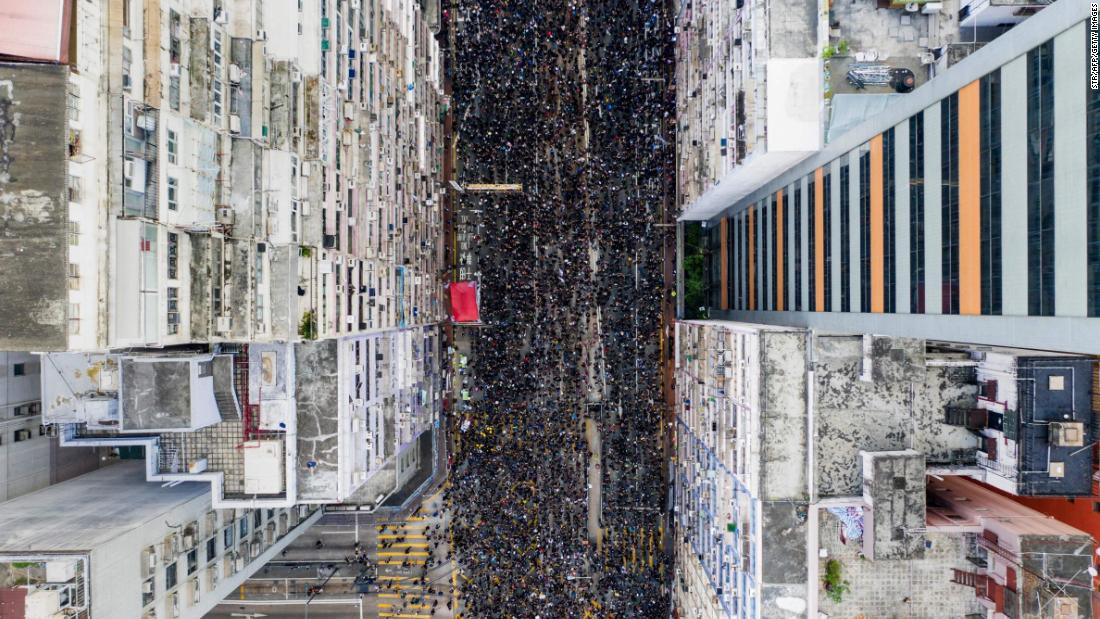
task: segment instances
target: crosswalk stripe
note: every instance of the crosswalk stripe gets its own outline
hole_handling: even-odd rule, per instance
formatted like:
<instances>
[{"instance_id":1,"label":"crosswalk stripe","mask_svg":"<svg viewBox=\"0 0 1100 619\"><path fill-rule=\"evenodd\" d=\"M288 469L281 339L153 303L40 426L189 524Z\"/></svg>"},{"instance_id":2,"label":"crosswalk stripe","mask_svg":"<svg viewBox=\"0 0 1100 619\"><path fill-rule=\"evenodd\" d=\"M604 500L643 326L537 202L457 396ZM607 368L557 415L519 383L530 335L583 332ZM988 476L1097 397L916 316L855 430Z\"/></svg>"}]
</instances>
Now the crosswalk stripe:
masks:
<instances>
[{"instance_id":1,"label":"crosswalk stripe","mask_svg":"<svg viewBox=\"0 0 1100 619\"><path fill-rule=\"evenodd\" d=\"M413 551L407 552L401 551L399 552L380 552L376 554L381 557L399 557L403 556L414 557L426 557L431 556L431 552L423 552Z\"/></svg>"},{"instance_id":2,"label":"crosswalk stripe","mask_svg":"<svg viewBox=\"0 0 1100 619\"><path fill-rule=\"evenodd\" d=\"M426 539L426 535L416 534L379 534L376 539L385 540L402 538L409 539Z\"/></svg>"},{"instance_id":3,"label":"crosswalk stripe","mask_svg":"<svg viewBox=\"0 0 1100 619\"><path fill-rule=\"evenodd\" d=\"M431 615L426 614L386 613L379 613L378 617L382 618L405 619L431 619Z\"/></svg>"}]
</instances>

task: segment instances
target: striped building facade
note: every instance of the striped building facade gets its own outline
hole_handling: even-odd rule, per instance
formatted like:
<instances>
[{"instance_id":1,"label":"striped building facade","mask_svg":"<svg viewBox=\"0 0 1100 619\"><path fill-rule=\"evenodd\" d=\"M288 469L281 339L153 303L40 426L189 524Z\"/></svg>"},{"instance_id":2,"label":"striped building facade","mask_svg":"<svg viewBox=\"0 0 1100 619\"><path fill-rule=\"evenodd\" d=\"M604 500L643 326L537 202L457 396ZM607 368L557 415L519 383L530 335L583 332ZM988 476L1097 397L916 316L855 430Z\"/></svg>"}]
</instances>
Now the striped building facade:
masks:
<instances>
[{"instance_id":1,"label":"striped building facade","mask_svg":"<svg viewBox=\"0 0 1100 619\"><path fill-rule=\"evenodd\" d=\"M892 109L870 119L706 222L711 265L707 270L711 317L1048 348L1100 353L1100 331L1089 318L1100 316L1100 91L1095 88L1090 46L1094 26L1085 0L1061 0L978 51L910 95Z\"/></svg>"}]
</instances>

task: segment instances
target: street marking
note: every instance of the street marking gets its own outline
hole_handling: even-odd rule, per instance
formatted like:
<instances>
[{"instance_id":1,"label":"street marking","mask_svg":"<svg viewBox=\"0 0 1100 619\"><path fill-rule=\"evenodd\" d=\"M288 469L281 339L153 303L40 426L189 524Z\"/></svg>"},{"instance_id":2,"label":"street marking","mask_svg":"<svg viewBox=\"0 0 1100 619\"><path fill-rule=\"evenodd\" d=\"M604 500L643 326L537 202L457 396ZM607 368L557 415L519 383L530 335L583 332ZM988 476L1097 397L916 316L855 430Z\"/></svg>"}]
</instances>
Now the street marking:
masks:
<instances>
[{"instance_id":1,"label":"street marking","mask_svg":"<svg viewBox=\"0 0 1100 619\"><path fill-rule=\"evenodd\" d=\"M432 554L428 552L411 552L381 552L377 553L377 556L384 557L427 557Z\"/></svg>"},{"instance_id":2,"label":"street marking","mask_svg":"<svg viewBox=\"0 0 1100 619\"><path fill-rule=\"evenodd\" d=\"M379 613L377 617L384 618L388 618L415 619L431 619L431 615L425 614L409 614L401 613L397 614L385 613Z\"/></svg>"},{"instance_id":3,"label":"street marking","mask_svg":"<svg viewBox=\"0 0 1100 619\"><path fill-rule=\"evenodd\" d=\"M412 534L381 534L376 537L379 539L396 539L400 538L409 539L426 539L426 535Z\"/></svg>"}]
</instances>

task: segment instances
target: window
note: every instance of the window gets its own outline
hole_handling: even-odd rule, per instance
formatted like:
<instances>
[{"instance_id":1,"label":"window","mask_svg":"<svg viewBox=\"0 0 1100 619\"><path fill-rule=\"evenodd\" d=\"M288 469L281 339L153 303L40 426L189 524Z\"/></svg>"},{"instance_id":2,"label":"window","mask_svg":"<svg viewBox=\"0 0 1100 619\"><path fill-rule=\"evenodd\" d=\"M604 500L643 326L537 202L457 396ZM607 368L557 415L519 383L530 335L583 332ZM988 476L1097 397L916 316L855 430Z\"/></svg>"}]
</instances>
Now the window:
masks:
<instances>
[{"instance_id":1,"label":"window","mask_svg":"<svg viewBox=\"0 0 1100 619\"><path fill-rule=\"evenodd\" d=\"M783 206L783 201L777 194L773 194L771 198L769 239L770 261L770 266L766 269L771 290L769 310L778 310L781 302L781 294L779 283L779 275L780 263L777 240L778 236L779 211Z\"/></svg>"},{"instance_id":2,"label":"window","mask_svg":"<svg viewBox=\"0 0 1100 619\"><path fill-rule=\"evenodd\" d=\"M795 292L794 307L795 311L803 311L802 281L802 227L801 223L802 207L802 191L800 181L796 181L794 192L793 209L794 253L794 288Z\"/></svg>"},{"instance_id":3,"label":"window","mask_svg":"<svg viewBox=\"0 0 1100 619\"><path fill-rule=\"evenodd\" d=\"M883 225L884 229L883 258L884 280L884 312L891 313L896 312L896 192L895 185L896 177L895 152L896 148L895 129L891 128L883 134Z\"/></svg>"},{"instance_id":4,"label":"window","mask_svg":"<svg viewBox=\"0 0 1100 619\"><path fill-rule=\"evenodd\" d=\"M176 287L167 287L166 292L167 318L168 334L177 334L179 329L180 319L178 296L179 289Z\"/></svg>"},{"instance_id":5,"label":"window","mask_svg":"<svg viewBox=\"0 0 1100 619\"><path fill-rule=\"evenodd\" d=\"M178 234L169 232L167 236L168 260L167 273L168 279L178 279Z\"/></svg>"},{"instance_id":6,"label":"window","mask_svg":"<svg viewBox=\"0 0 1100 619\"><path fill-rule=\"evenodd\" d=\"M179 111L180 105L180 76L175 74L170 76L169 81L169 103L171 108L175 111Z\"/></svg>"},{"instance_id":7,"label":"window","mask_svg":"<svg viewBox=\"0 0 1100 619\"><path fill-rule=\"evenodd\" d=\"M954 93L940 101L941 121L941 222L942 252L941 258L943 284L942 307L942 314L957 314L959 310L959 218L958 103L958 94Z\"/></svg>"},{"instance_id":8,"label":"window","mask_svg":"<svg viewBox=\"0 0 1100 619\"><path fill-rule=\"evenodd\" d=\"M154 578L150 578L143 582L142 589L142 606L148 606L155 600L155 582Z\"/></svg>"},{"instance_id":9,"label":"window","mask_svg":"<svg viewBox=\"0 0 1100 619\"><path fill-rule=\"evenodd\" d=\"M924 301L924 130L923 111L916 114L909 118L909 181L910 185L909 198L910 230L910 312L915 313L925 312Z\"/></svg>"},{"instance_id":10,"label":"window","mask_svg":"<svg viewBox=\"0 0 1100 619\"><path fill-rule=\"evenodd\" d=\"M1054 220L1054 134L1053 41L1049 40L1028 52L1027 144L1028 216L1028 294L1030 315L1054 315L1054 259L1055 255Z\"/></svg>"},{"instance_id":11,"label":"window","mask_svg":"<svg viewBox=\"0 0 1100 619\"><path fill-rule=\"evenodd\" d=\"M69 290L78 290L80 287L80 268L78 263L68 263L68 274Z\"/></svg>"},{"instance_id":12,"label":"window","mask_svg":"<svg viewBox=\"0 0 1100 619\"><path fill-rule=\"evenodd\" d=\"M253 513L253 528L258 530L261 526L263 521L263 515L262 510L255 510Z\"/></svg>"},{"instance_id":13,"label":"window","mask_svg":"<svg viewBox=\"0 0 1100 619\"><path fill-rule=\"evenodd\" d=\"M234 530L232 525L228 525L223 530L223 546L227 551L234 546Z\"/></svg>"},{"instance_id":14,"label":"window","mask_svg":"<svg viewBox=\"0 0 1100 619\"><path fill-rule=\"evenodd\" d=\"M214 79L212 83L213 101L213 118L214 124L220 126L222 122L223 106L223 83L218 79Z\"/></svg>"},{"instance_id":15,"label":"window","mask_svg":"<svg viewBox=\"0 0 1100 619\"><path fill-rule=\"evenodd\" d=\"M206 541L205 548L205 559L207 563L213 561L217 555L217 541L216 537L211 537Z\"/></svg>"},{"instance_id":16,"label":"window","mask_svg":"<svg viewBox=\"0 0 1100 619\"><path fill-rule=\"evenodd\" d=\"M242 517L238 522L239 537L242 539L246 537L248 533L249 529L249 523L247 517Z\"/></svg>"},{"instance_id":17,"label":"window","mask_svg":"<svg viewBox=\"0 0 1100 619\"><path fill-rule=\"evenodd\" d=\"M83 184L82 177L70 174L68 178L68 202L78 203L82 202L82 186Z\"/></svg>"},{"instance_id":18,"label":"window","mask_svg":"<svg viewBox=\"0 0 1100 619\"><path fill-rule=\"evenodd\" d=\"M167 205L169 210L174 211L178 211L178 180L174 177L169 176L167 179Z\"/></svg>"},{"instance_id":19,"label":"window","mask_svg":"<svg viewBox=\"0 0 1100 619\"><path fill-rule=\"evenodd\" d=\"M181 32L181 18L179 13L174 10L169 10L169 41L170 63L176 65L180 64L181 56L180 52L181 48L180 37Z\"/></svg>"},{"instance_id":20,"label":"window","mask_svg":"<svg viewBox=\"0 0 1100 619\"><path fill-rule=\"evenodd\" d=\"M824 310L828 312L833 311L832 296L832 227L831 174L827 169L823 175L823 226L824 286Z\"/></svg>"},{"instance_id":21,"label":"window","mask_svg":"<svg viewBox=\"0 0 1100 619\"><path fill-rule=\"evenodd\" d=\"M13 439L16 443L25 441L31 439L32 437L30 430L26 429L19 429L14 432Z\"/></svg>"},{"instance_id":22,"label":"window","mask_svg":"<svg viewBox=\"0 0 1100 619\"><path fill-rule=\"evenodd\" d=\"M12 365L13 369L13 375L18 377L19 376L26 376L26 368L25 363L16 363Z\"/></svg>"},{"instance_id":23,"label":"window","mask_svg":"<svg viewBox=\"0 0 1100 619\"><path fill-rule=\"evenodd\" d=\"M1087 153L1086 176L1087 180L1088 276L1088 315L1093 316L1100 316L1100 89L1092 89L1086 79L1087 99L1087 127L1086 131Z\"/></svg>"},{"instance_id":24,"label":"window","mask_svg":"<svg viewBox=\"0 0 1100 619\"><path fill-rule=\"evenodd\" d=\"M79 334L80 330L80 303L69 302L69 309L68 321L69 325L69 333L73 335Z\"/></svg>"},{"instance_id":25,"label":"window","mask_svg":"<svg viewBox=\"0 0 1100 619\"><path fill-rule=\"evenodd\" d=\"M1001 286L1002 253L1001 240L1001 152L1000 73L998 69L980 79L980 186L981 252L981 314L1001 314L1002 291Z\"/></svg>"},{"instance_id":26,"label":"window","mask_svg":"<svg viewBox=\"0 0 1100 619\"><path fill-rule=\"evenodd\" d=\"M187 573L188 575L192 574L196 572L198 568L198 549L191 549L187 554Z\"/></svg>"},{"instance_id":27,"label":"window","mask_svg":"<svg viewBox=\"0 0 1100 619\"><path fill-rule=\"evenodd\" d=\"M178 151L178 138L177 134L174 130L168 129L167 132L167 159L169 164L176 164L178 161L177 155Z\"/></svg>"},{"instance_id":28,"label":"window","mask_svg":"<svg viewBox=\"0 0 1100 619\"><path fill-rule=\"evenodd\" d=\"M69 232L69 246L75 246L79 244L80 230L79 223L74 221L70 221L68 226Z\"/></svg>"},{"instance_id":29,"label":"window","mask_svg":"<svg viewBox=\"0 0 1100 619\"><path fill-rule=\"evenodd\" d=\"M859 241L860 251L859 261L860 275L860 312L869 313L871 309L871 220L871 201L870 188L871 166L869 147L865 145L861 149L859 157L859 225L860 237Z\"/></svg>"},{"instance_id":30,"label":"window","mask_svg":"<svg viewBox=\"0 0 1100 619\"><path fill-rule=\"evenodd\" d=\"M851 311L850 300L850 172L848 163L844 163L840 168L840 203L839 207L840 223L840 288L841 306L840 311L845 312Z\"/></svg>"},{"instance_id":31,"label":"window","mask_svg":"<svg viewBox=\"0 0 1100 619\"><path fill-rule=\"evenodd\" d=\"M165 586L166 590L170 590L176 586L178 581L177 568L177 563L173 562L166 566L165 573Z\"/></svg>"}]
</instances>

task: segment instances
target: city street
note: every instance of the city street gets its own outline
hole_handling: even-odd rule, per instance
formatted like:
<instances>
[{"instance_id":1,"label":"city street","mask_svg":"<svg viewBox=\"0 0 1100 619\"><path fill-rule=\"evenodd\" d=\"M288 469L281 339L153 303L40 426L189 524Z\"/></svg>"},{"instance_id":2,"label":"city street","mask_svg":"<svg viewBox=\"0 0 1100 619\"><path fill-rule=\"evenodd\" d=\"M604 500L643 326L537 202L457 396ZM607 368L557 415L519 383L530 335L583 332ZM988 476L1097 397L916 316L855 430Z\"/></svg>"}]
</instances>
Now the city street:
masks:
<instances>
[{"instance_id":1,"label":"city street","mask_svg":"<svg viewBox=\"0 0 1100 619\"><path fill-rule=\"evenodd\" d=\"M438 490L421 502L422 509L405 518L393 520L351 512L330 514L294 543L276 560L269 563L233 595L207 616L221 618L253 616L258 613L270 618L333 617L395 619L452 619L458 595L451 595L461 573L447 557L450 546L444 533L447 521L442 509L442 492ZM356 561L356 544L367 561ZM319 587L321 591L310 595L311 590Z\"/></svg>"}]
</instances>

